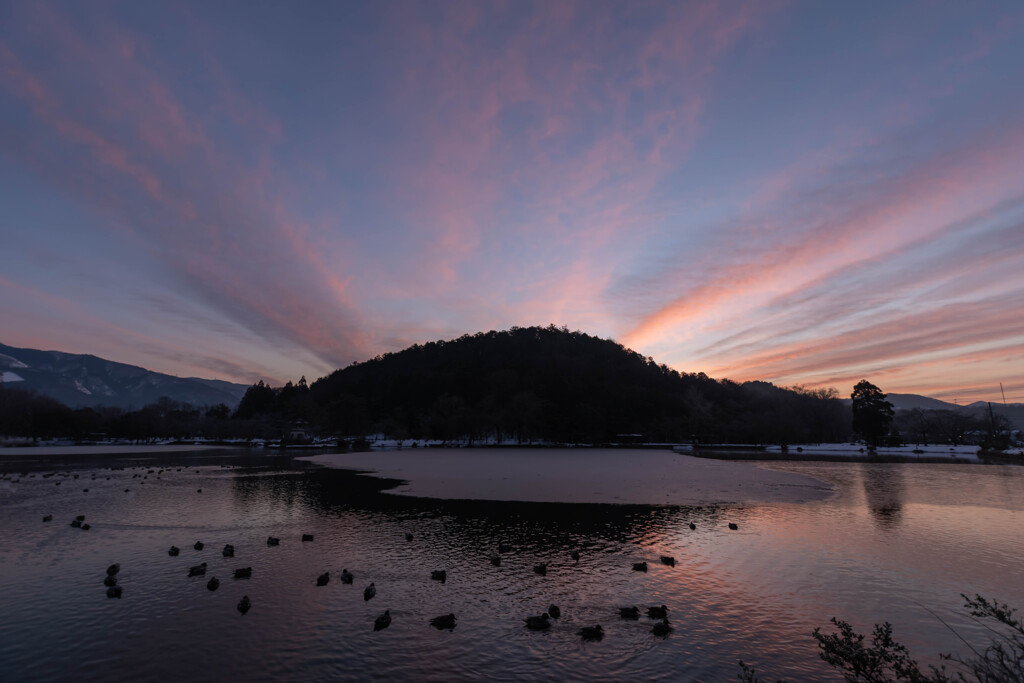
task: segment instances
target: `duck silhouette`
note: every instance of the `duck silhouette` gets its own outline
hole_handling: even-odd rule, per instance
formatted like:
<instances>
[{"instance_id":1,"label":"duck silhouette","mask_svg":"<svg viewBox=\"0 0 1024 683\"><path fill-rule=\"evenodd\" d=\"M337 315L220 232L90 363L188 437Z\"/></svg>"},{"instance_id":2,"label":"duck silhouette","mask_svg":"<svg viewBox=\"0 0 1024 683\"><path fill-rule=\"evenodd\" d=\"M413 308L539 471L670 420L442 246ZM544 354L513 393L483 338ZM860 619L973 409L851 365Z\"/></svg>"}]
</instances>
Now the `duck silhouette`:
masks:
<instances>
[{"instance_id":1,"label":"duck silhouette","mask_svg":"<svg viewBox=\"0 0 1024 683\"><path fill-rule=\"evenodd\" d=\"M602 639L604 634L601 624L589 627L583 627L578 633L582 638L583 640L590 641L597 641Z\"/></svg>"},{"instance_id":2,"label":"duck silhouette","mask_svg":"<svg viewBox=\"0 0 1024 683\"><path fill-rule=\"evenodd\" d=\"M250 598L245 594L242 599L238 602L237 608L240 613L244 615L251 609L252 604Z\"/></svg>"},{"instance_id":3,"label":"duck silhouette","mask_svg":"<svg viewBox=\"0 0 1024 683\"><path fill-rule=\"evenodd\" d=\"M384 629L391 625L391 619L390 614L388 609L383 614L379 615L375 620L374 625L374 631L379 631Z\"/></svg>"},{"instance_id":4,"label":"duck silhouette","mask_svg":"<svg viewBox=\"0 0 1024 683\"><path fill-rule=\"evenodd\" d=\"M547 612L551 618L557 619L561 617L561 612L560 608L556 605L552 604L548 608Z\"/></svg>"},{"instance_id":5,"label":"duck silhouette","mask_svg":"<svg viewBox=\"0 0 1024 683\"><path fill-rule=\"evenodd\" d=\"M48 522L52 521L53 517L51 513L47 515L43 516L42 521L44 522Z\"/></svg>"},{"instance_id":6,"label":"duck silhouette","mask_svg":"<svg viewBox=\"0 0 1024 683\"><path fill-rule=\"evenodd\" d=\"M204 546L204 545L201 541L197 541L194 545L194 550L199 551L203 550Z\"/></svg>"},{"instance_id":7,"label":"duck silhouette","mask_svg":"<svg viewBox=\"0 0 1024 683\"><path fill-rule=\"evenodd\" d=\"M103 582L105 586L113 586L117 584L117 575L109 574L105 577Z\"/></svg>"},{"instance_id":8,"label":"duck silhouette","mask_svg":"<svg viewBox=\"0 0 1024 683\"><path fill-rule=\"evenodd\" d=\"M580 554L578 550L575 550L571 551L570 556L574 561L578 563L580 558Z\"/></svg>"},{"instance_id":9,"label":"duck silhouette","mask_svg":"<svg viewBox=\"0 0 1024 683\"><path fill-rule=\"evenodd\" d=\"M673 630L667 618L655 623L652 628L652 633L657 636L666 636Z\"/></svg>"},{"instance_id":10,"label":"duck silhouette","mask_svg":"<svg viewBox=\"0 0 1024 683\"><path fill-rule=\"evenodd\" d=\"M689 527L691 530L695 530L696 528L695 524L692 521L690 524L689 522Z\"/></svg>"},{"instance_id":11,"label":"duck silhouette","mask_svg":"<svg viewBox=\"0 0 1024 683\"><path fill-rule=\"evenodd\" d=\"M219 588L220 582L216 577L212 577L207 584L207 589L210 591L215 591Z\"/></svg>"},{"instance_id":12,"label":"duck silhouette","mask_svg":"<svg viewBox=\"0 0 1024 683\"><path fill-rule=\"evenodd\" d=\"M413 541L413 535L414 534L406 532L408 533L405 533L405 538L407 542L409 542Z\"/></svg>"},{"instance_id":13,"label":"duck silhouette","mask_svg":"<svg viewBox=\"0 0 1024 683\"><path fill-rule=\"evenodd\" d=\"M667 618L667 614L668 610L667 606L661 605L660 607L656 606L649 607L647 611L648 616L655 619L663 619Z\"/></svg>"},{"instance_id":14,"label":"duck silhouette","mask_svg":"<svg viewBox=\"0 0 1024 683\"><path fill-rule=\"evenodd\" d=\"M433 570L431 573L431 579L434 580L440 581L441 583L445 583L447 579L446 570Z\"/></svg>"},{"instance_id":15,"label":"duck silhouette","mask_svg":"<svg viewBox=\"0 0 1024 683\"><path fill-rule=\"evenodd\" d=\"M354 577L347 569L343 569L341 573L340 578L342 583L351 585L353 583Z\"/></svg>"},{"instance_id":16,"label":"duck silhouette","mask_svg":"<svg viewBox=\"0 0 1024 683\"><path fill-rule=\"evenodd\" d=\"M501 558L499 555L495 555L490 558L490 563L494 566L496 567L501 566Z\"/></svg>"},{"instance_id":17,"label":"duck silhouette","mask_svg":"<svg viewBox=\"0 0 1024 683\"><path fill-rule=\"evenodd\" d=\"M660 556L661 563L665 565L674 567L676 562L674 557L670 556Z\"/></svg>"},{"instance_id":18,"label":"duck silhouette","mask_svg":"<svg viewBox=\"0 0 1024 683\"><path fill-rule=\"evenodd\" d=\"M364 590L364 601L368 601L375 596L376 592L375 584L372 581Z\"/></svg>"},{"instance_id":19,"label":"duck silhouette","mask_svg":"<svg viewBox=\"0 0 1024 683\"><path fill-rule=\"evenodd\" d=\"M171 547L168 551L169 556L178 556L180 552L179 548L175 546L171 546Z\"/></svg>"},{"instance_id":20,"label":"duck silhouette","mask_svg":"<svg viewBox=\"0 0 1024 683\"><path fill-rule=\"evenodd\" d=\"M646 561L638 563L634 563L632 568L635 571L647 572L648 568Z\"/></svg>"},{"instance_id":21,"label":"duck silhouette","mask_svg":"<svg viewBox=\"0 0 1024 683\"><path fill-rule=\"evenodd\" d=\"M318 586L325 586L329 583L330 577L329 572L325 572L317 577L316 584Z\"/></svg>"},{"instance_id":22,"label":"duck silhouette","mask_svg":"<svg viewBox=\"0 0 1024 683\"><path fill-rule=\"evenodd\" d=\"M232 544L226 544L221 554L225 557L234 557L235 549Z\"/></svg>"},{"instance_id":23,"label":"duck silhouette","mask_svg":"<svg viewBox=\"0 0 1024 683\"><path fill-rule=\"evenodd\" d=\"M530 616L524 619L527 628L531 630L545 630L550 628L549 614L545 613L537 616Z\"/></svg>"},{"instance_id":24,"label":"duck silhouette","mask_svg":"<svg viewBox=\"0 0 1024 683\"><path fill-rule=\"evenodd\" d=\"M190 567L188 575L190 577L196 576L205 575L207 567L207 563L204 562L196 566Z\"/></svg>"},{"instance_id":25,"label":"duck silhouette","mask_svg":"<svg viewBox=\"0 0 1024 683\"><path fill-rule=\"evenodd\" d=\"M268 537L266 543L268 547L273 546L278 546L280 541L279 542L279 538L272 537Z\"/></svg>"},{"instance_id":26,"label":"duck silhouette","mask_svg":"<svg viewBox=\"0 0 1024 683\"><path fill-rule=\"evenodd\" d=\"M233 578L238 579L247 579L251 578L252 574L252 567L239 568L234 570L233 574Z\"/></svg>"},{"instance_id":27,"label":"duck silhouette","mask_svg":"<svg viewBox=\"0 0 1024 683\"><path fill-rule=\"evenodd\" d=\"M120 599L122 596L122 587L118 585L114 585L107 588L106 595L109 598L116 598Z\"/></svg>"},{"instance_id":28,"label":"duck silhouette","mask_svg":"<svg viewBox=\"0 0 1024 683\"><path fill-rule=\"evenodd\" d=\"M314 538L313 534L302 534L301 540L304 542L310 542L314 540Z\"/></svg>"},{"instance_id":29,"label":"duck silhouette","mask_svg":"<svg viewBox=\"0 0 1024 683\"><path fill-rule=\"evenodd\" d=\"M119 572L120 568L120 563L114 563L108 567L106 571L107 575L115 575Z\"/></svg>"},{"instance_id":30,"label":"duck silhouette","mask_svg":"<svg viewBox=\"0 0 1024 683\"><path fill-rule=\"evenodd\" d=\"M619 608L619 613L621 618L625 619L634 620L638 620L639 616L639 610L637 606L627 607Z\"/></svg>"},{"instance_id":31,"label":"duck silhouette","mask_svg":"<svg viewBox=\"0 0 1024 683\"><path fill-rule=\"evenodd\" d=\"M440 616L430 619L430 625L440 630L445 630L443 629L451 630L455 628L456 624L456 616L451 612L450 614Z\"/></svg>"},{"instance_id":32,"label":"duck silhouette","mask_svg":"<svg viewBox=\"0 0 1024 683\"><path fill-rule=\"evenodd\" d=\"M547 571L547 563L542 563L534 566L533 571L540 575L545 576Z\"/></svg>"},{"instance_id":33,"label":"duck silhouette","mask_svg":"<svg viewBox=\"0 0 1024 683\"><path fill-rule=\"evenodd\" d=\"M729 523L727 527L731 530L738 530L738 525L734 523Z\"/></svg>"}]
</instances>

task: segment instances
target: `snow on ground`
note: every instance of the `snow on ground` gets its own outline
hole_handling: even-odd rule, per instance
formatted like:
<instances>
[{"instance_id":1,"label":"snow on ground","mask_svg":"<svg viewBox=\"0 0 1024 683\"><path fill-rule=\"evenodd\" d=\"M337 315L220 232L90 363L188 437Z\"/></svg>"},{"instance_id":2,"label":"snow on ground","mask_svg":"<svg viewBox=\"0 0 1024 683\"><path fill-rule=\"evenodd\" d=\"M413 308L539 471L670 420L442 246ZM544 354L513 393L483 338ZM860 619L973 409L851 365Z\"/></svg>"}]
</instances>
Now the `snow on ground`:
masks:
<instances>
[{"instance_id":1,"label":"snow on ground","mask_svg":"<svg viewBox=\"0 0 1024 683\"><path fill-rule=\"evenodd\" d=\"M694 505L698 504L772 502L799 503L825 499L833 495L831 485L804 475L764 469L748 462L704 459L662 450L540 449L410 449L315 455L300 459L335 468L369 472L385 478L401 479L405 482L388 493L433 498L542 502Z\"/></svg>"},{"instance_id":2,"label":"snow on ground","mask_svg":"<svg viewBox=\"0 0 1024 683\"><path fill-rule=\"evenodd\" d=\"M968 445L959 446L939 445L907 445L899 447L878 447L875 452L879 455L934 459L946 456L953 458L968 460L978 460L978 446ZM867 456L867 448L862 444L812 444L794 445L789 447L789 453L838 455L853 457L860 455ZM778 455L782 453L780 446L770 446L766 449L769 454Z\"/></svg>"},{"instance_id":3,"label":"snow on ground","mask_svg":"<svg viewBox=\"0 0 1024 683\"><path fill-rule=\"evenodd\" d=\"M54 456L83 455L81 456L104 455L158 454L187 452L214 449L223 447L206 444L181 444L179 445L96 445L82 446L78 445L66 446L33 446L0 448L0 458L7 456L37 456L41 457Z\"/></svg>"}]
</instances>

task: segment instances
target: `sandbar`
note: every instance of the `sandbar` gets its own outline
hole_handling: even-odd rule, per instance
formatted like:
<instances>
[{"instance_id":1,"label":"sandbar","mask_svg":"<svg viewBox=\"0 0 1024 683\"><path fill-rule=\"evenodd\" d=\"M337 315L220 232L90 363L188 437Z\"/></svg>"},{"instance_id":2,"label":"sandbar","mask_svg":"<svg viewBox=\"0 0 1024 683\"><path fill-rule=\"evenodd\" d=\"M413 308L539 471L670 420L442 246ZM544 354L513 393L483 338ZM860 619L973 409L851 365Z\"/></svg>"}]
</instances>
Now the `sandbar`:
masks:
<instances>
[{"instance_id":1,"label":"sandbar","mask_svg":"<svg viewBox=\"0 0 1024 683\"><path fill-rule=\"evenodd\" d=\"M328 467L351 470L404 481L387 493L430 498L503 501L661 505L688 505L754 503L806 503L828 499L835 492L829 484L809 476L763 468L749 462L698 458L666 450L530 449L407 449L399 450L314 455L300 459Z\"/></svg>"}]
</instances>

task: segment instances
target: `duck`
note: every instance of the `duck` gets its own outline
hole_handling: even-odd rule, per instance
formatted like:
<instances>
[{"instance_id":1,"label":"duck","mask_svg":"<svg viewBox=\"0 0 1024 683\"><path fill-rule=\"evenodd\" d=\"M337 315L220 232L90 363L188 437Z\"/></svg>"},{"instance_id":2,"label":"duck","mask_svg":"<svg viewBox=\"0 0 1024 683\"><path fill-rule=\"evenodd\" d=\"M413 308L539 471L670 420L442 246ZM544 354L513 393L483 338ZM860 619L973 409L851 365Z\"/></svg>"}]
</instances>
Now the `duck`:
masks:
<instances>
[{"instance_id":1,"label":"duck","mask_svg":"<svg viewBox=\"0 0 1024 683\"><path fill-rule=\"evenodd\" d=\"M268 547L273 546L278 546L279 544L279 538L272 537L268 537L266 543Z\"/></svg>"},{"instance_id":2,"label":"duck","mask_svg":"<svg viewBox=\"0 0 1024 683\"><path fill-rule=\"evenodd\" d=\"M413 535L414 534L406 532L408 533L405 533L405 538L407 542L409 542L413 541Z\"/></svg>"},{"instance_id":3,"label":"duck","mask_svg":"<svg viewBox=\"0 0 1024 683\"><path fill-rule=\"evenodd\" d=\"M302 534L301 540L304 542L310 542L314 540L314 538L313 534Z\"/></svg>"},{"instance_id":4,"label":"duck","mask_svg":"<svg viewBox=\"0 0 1024 683\"><path fill-rule=\"evenodd\" d=\"M375 596L376 592L375 584L372 581L364 590L364 601L368 601Z\"/></svg>"},{"instance_id":5,"label":"duck","mask_svg":"<svg viewBox=\"0 0 1024 683\"><path fill-rule=\"evenodd\" d=\"M666 636L673 630L667 618L655 623L652 628L652 633L657 636Z\"/></svg>"},{"instance_id":6,"label":"duck","mask_svg":"<svg viewBox=\"0 0 1024 683\"><path fill-rule=\"evenodd\" d=\"M433 570L431 573L431 579L434 580L440 581L441 583L445 583L447 579L446 570Z\"/></svg>"},{"instance_id":7,"label":"duck","mask_svg":"<svg viewBox=\"0 0 1024 683\"><path fill-rule=\"evenodd\" d=\"M580 559L580 554L578 550L575 550L571 551L570 556L574 561L578 563Z\"/></svg>"},{"instance_id":8,"label":"duck","mask_svg":"<svg viewBox=\"0 0 1024 683\"><path fill-rule=\"evenodd\" d=\"M316 584L318 586L325 586L329 583L330 577L329 572L325 572L317 577Z\"/></svg>"},{"instance_id":9,"label":"duck","mask_svg":"<svg viewBox=\"0 0 1024 683\"><path fill-rule=\"evenodd\" d=\"M233 578L238 579L246 579L251 578L252 574L252 567L239 568L234 570L233 574Z\"/></svg>"},{"instance_id":10,"label":"duck","mask_svg":"<svg viewBox=\"0 0 1024 683\"><path fill-rule=\"evenodd\" d=\"M638 563L634 563L632 568L635 571L647 572L648 568L646 561Z\"/></svg>"},{"instance_id":11,"label":"duck","mask_svg":"<svg viewBox=\"0 0 1024 683\"><path fill-rule=\"evenodd\" d=\"M237 608L240 613L244 615L251 609L251 602L250 598L245 594L242 599L238 602Z\"/></svg>"},{"instance_id":12,"label":"duck","mask_svg":"<svg viewBox=\"0 0 1024 683\"><path fill-rule=\"evenodd\" d=\"M221 554L225 557L234 557L235 548L232 544L226 544Z\"/></svg>"},{"instance_id":13,"label":"duck","mask_svg":"<svg viewBox=\"0 0 1024 683\"><path fill-rule=\"evenodd\" d=\"M391 619L390 615L389 610L385 610L385 612L376 618L374 624L374 631L379 631L384 629L388 627L391 623Z\"/></svg>"},{"instance_id":14,"label":"duck","mask_svg":"<svg viewBox=\"0 0 1024 683\"><path fill-rule=\"evenodd\" d=\"M116 598L120 599L122 596L122 587L118 585L114 585L107 588L106 595L109 598Z\"/></svg>"},{"instance_id":15,"label":"duck","mask_svg":"<svg viewBox=\"0 0 1024 683\"><path fill-rule=\"evenodd\" d=\"M639 616L639 608L635 606L625 607L619 608L619 613L621 618L625 619L634 620L638 620Z\"/></svg>"},{"instance_id":16,"label":"duck","mask_svg":"<svg viewBox=\"0 0 1024 683\"><path fill-rule=\"evenodd\" d=\"M114 563L108 567L106 571L107 575L115 575L119 572L120 568L120 563Z\"/></svg>"},{"instance_id":17,"label":"duck","mask_svg":"<svg viewBox=\"0 0 1024 683\"><path fill-rule=\"evenodd\" d=\"M500 543L498 549L499 553L506 553L512 551L512 546L508 544Z\"/></svg>"},{"instance_id":18,"label":"duck","mask_svg":"<svg viewBox=\"0 0 1024 683\"><path fill-rule=\"evenodd\" d=\"M490 558L490 562L493 566L497 567L501 566L501 558L499 555L495 555Z\"/></svg>"},{"instance_id":19,"label":"duck","mask_svg":"<svg viewBox=\"0 0 1024 683\"><path fill-rule=\"evenodd\" d=\"M738 525L730 522L727 527L731 530L738 530Z\"/></svg>"},{"instance_id":20,"label":"duck","mask_svg":"<svg viewBox=\"0 0 1024 683\"><path fill-rule=\"evenodd\" d=\"M430 625L440 630L446 629L451 630L455 628L456 624L456 616L452 613L436 617L430 620Z\"/></svg>"},{"instance_id":21,"label":"duck","mask_svg":"<svg viewBox=\"0 0 1024 683\"><path fill-rule=\"evenodd\" d=\"M53 517L51 513L47 515L43 516L42 521L45 522L43 523L52 521Z\"/></svg>"},{"instance_id":22,"label":"duck","mask_svg":"<svg viewBox=\"0 0 1024 683\"><path fill-rule=\"evenodd\" d=\"M667 606L661 605L660 607L656 606L649 607L647 611L648 616L655 619L666 619L668 610Z\"/></svg>"},{"instance_id":23,"label":"duck","mask_svg":"<svg viewBox=\"0 0 1024 683\"><path fill-rule=\"evenodd\" d=\"M115 575L109 574L105 577L103 582L105 586L113 586L117 584L117 576Z\"/></svg>"},{"instance_id":24,"label":"duck","mask_svg":"<svg viewBox=\"0 0 1024 683\"><path fill-rule=\"evenodd\" d=\"M601 640L604 636L602 625L594 625L596 626L584 627L577 633L586 641L594 641Z\"/></svg>"},{"instance_id":25,"label":"duck","mask_svg":"<svg viewBox=\"0 0 1024 683\"><path fill-rule=\"evenodd\" d=\"M674 567L676 562L674 556L660 556L661 563L665 565Z\"/></svg>"},{"instance_id":26,"label":"duck","mask_svg":"<svg viewBox=\"0 0 1024 683\"><path fill-rule=\"evenodd\" d=\"M551 618L557 619L560 618L561 614L560 608L556 605L552 604L548 608L547 612Z\"/></svg>"},{"instance_id":27,"label":"duck","mask_svg":"<svg viewBox=\"0 0 1024 683\"><path fill-rule=\"evenodd\" d=\"M207 584L207 589L210 591L215 591L219 588L220 582L216 577L212 577Z\"/></svg>"},{"instance_id":28,"label":"duck","mask_svg":"<svg viewBox=\"0 0 1024 683\"><path fill-rule=\"evenodd\" d=\"M81 528L82 524L81 520L76 519L71 521L70 526L73 527L77 528Z\"/></svg>"},{"instance_id":29,"label":"duck","mask_svg":"<svg viewBox=\"0 0 1024 683\"><path fill-rule=\"evenodd\" d=\"M545 613L537 616L530 616L524 619L527 628L531 630L545 630L550 628L549 614Z\"/></svg>"},{"instance_id":30,"label":"duck","mask_svg":"<svg viewBox=\"0 0 1024 683\"><path fill-rule=\"evenodd\" d=\"M542 563L534 566L533 571L538 574L544 576L546 575L547 567L547 563Z\"/></svg>"},{"instance_id":31,"label":"duck","mask_svg":"<svg viewBox=\"0 0 1024 683\"><path fill-rule=\"evenodd\" d=\"M85 515L77 515L75 519L79 522L83 522L85 519Z\"/></svg>"},{"instance_id":32,"label":"duck","mask_svg":"<svg viewBox=\"0 0 1024 683\"><path fill-rule=\"evenodd\" d=\"M690 524L689 522L689 527L691 530L695 530L696 528L695 524L692 521Z\"/></svg>"},{"instance_id":33,"label":"duck","mask_svg":"<svg viewBox=\"0 0 1024 683\"><path fill-rule=\"evenodd\" d=\"M354 577L347 569L343 569L340 576L341 582L344 584L349 584L349 585L353 583Z\"/></svg>"},{"instance_id":34,"label":"duck","mask_svg":"<svg viewBox=\"0 0 1024 683\"><path fill-rule=\"evenodd\" d=\"M88 523L82 523L80 528L83 530L87 530L91 529L91 525Z\"/></svg>"},{"instance_id":35,"label":"duck","mask_svg":"<svg viewBox=\"0 0 1024 683\"><path fill-rule=\"evenodd\" d=\"M188 575L189 577L196 576L205 575L207 566L205 562L196 566L190 567Z\"/></svg>"},{"instance_id":36,"label":"duck","mask_svg":"<svg viewBox=\"0 0 1024 683\"><path fill-rule=\"evenodd\" d=\"M180 552L179 548L175 546L172 545L170 549L168 551L169 556L178 556Z\"/></svg>"},{"instance_id":37,"label":"duck","mask_svg":"<svg viewBox=\"0 0 1024 683\"><path fill-rule=\"evenodd\" d=\"M204 546L204 545L201 541L197 541L194 545L194 550L199 551L203 550Z\"/></svg>"}]
</instances>

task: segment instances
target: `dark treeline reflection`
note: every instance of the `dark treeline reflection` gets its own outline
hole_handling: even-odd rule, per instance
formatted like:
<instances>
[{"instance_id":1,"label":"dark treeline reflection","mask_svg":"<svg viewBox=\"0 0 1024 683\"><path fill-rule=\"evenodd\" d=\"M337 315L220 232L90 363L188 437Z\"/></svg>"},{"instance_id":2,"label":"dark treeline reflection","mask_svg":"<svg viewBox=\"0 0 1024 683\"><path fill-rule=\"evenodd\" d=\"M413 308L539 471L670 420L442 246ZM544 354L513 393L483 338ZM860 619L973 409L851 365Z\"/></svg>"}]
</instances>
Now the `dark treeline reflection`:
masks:
<instances>
[{"instance_id":1,"label":"dark treeline reflection","mask_svg":"<svg viewBox=\"0 0 1024 683\"><path fill-rule=\"evenodd\" d=\"M898 525L902 519L904 491L903 470L899 468L882 468L875 465L865 465L861 471L863 486L868 507L877 525L881 528L892 527Z\"/></svg>"},{"instance_id":2,"label":"dark treeline reflection","mask_svg":"<svg viewBox=\"0 0 1024 683\"><path fill-rule=\"evenodd\" d=\"M401 484L401 480L380 478L343 470L311 468L303 471L269 474L251 471L239 471L231 482L237 502L250 505L257 501L278 506L303 506L321 518L344 518L349 515L370 516L376 524L390 524L396 529L446 535L456 540L459 546L493 554L501 543L511 544L519 551L543 552L596 549L593 539L615 544L635 543L674 530L688 530L690 522L702 529L723 527L742 516L742 508L717 506L661 506L466 500L440 500L388 494L386 490ZM405 534L394 531L395 538Z\"/></svg>"}]
</instances>

